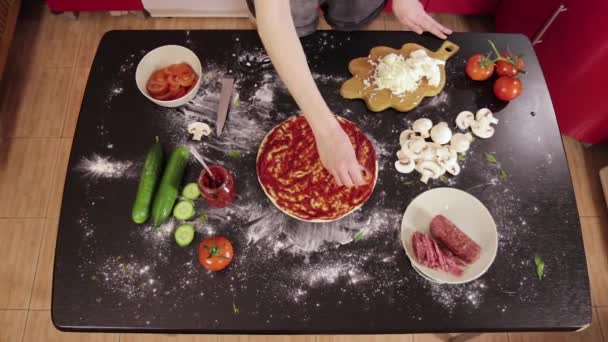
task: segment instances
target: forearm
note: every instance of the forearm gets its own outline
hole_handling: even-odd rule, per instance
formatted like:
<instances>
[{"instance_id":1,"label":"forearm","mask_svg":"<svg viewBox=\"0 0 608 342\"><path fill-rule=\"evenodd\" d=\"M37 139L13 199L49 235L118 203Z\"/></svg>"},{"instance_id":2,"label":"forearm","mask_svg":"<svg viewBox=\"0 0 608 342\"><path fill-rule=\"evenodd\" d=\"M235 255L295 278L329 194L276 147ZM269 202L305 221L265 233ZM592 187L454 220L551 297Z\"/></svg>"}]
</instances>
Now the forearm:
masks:
<instances>
[{"instance_id":1,"label":"forearm","mask_svg":"<svg viewBox=\"0 0 608 342\"><path fill-rule=\"evenodd\" d=\"M301 110L306 117L316 136L327 134L337 123L326 103L322 97L313 79L302 47L296 32L291 13L289 1L281 0L255 0L258 31L267 52L275 68Z\"/></svg>"}]
</instances>

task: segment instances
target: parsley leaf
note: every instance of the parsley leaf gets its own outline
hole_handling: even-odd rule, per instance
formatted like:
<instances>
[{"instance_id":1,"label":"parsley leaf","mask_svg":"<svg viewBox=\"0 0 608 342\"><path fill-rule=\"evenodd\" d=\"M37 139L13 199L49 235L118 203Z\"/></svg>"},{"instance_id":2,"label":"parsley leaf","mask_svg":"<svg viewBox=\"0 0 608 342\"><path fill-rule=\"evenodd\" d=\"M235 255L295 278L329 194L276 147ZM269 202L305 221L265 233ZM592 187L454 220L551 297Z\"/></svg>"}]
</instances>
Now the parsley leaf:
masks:
<instances>
[{"instance_id":1,"label":"parsley leaf","mask_svg":"<svg viewBox=\"0 0 608 342\"><path fill-rule=\"evenodd\" d=\"M241 153L237 150L230 150L227 154L230 158L237 159L239 159L241 157Z\"/></svg>"},{"instance_id":2,"label":"parsley leaf","mask_svg":"<svg viewBox=\"0 0 608 342\"><path fill-rule=\"evenodd\" d=\"M491 153L486 152L485 154L486 160L489 163L497 164L498 162L495 156Z\"/></svg>"},{"instance_id":3,"label":"parsley leaf","mask_svg":"<svg viewBox=\"0 0 608 342\"><path fill-rule=\"evenodd\" d=\"M240 313L240 309L236 306L234 302L232 304L233 314L238 315Z\"/></svg>"},{"instance_id":4,"label":"parsley leaf","mask_svg":"<svg viewBox=\"0 0 608 342\"><path fill-rule=\"evenodd\" d=\"M534 260L536 267L536 272L539 279L541 281L544 276L544 270L545 264L541 257L538 255L537 254L534 258Z\"/></svg>"},{"instance_id":5,"label":"parsley leaf","mask_svg":"<svg viewBox=\"0 0 608 342\"><path fill-rule=\"evenodd\" d=\"M199 223L201 224L205 224L207 222L208 218L208 214L206 212L202 212L200 217L199 218Z\"/></svg>"},{"instance_id":6,"label":"parsley leaf","mask_svg":"<svg viewBox=\"0 0 608 342\"><path fill-rule=\"evenodd\" d=\"M466 155L464 154L458 154L458 161L465 161L466 159Z\"/></svg>"},{"instance_id":7,"label":"parsley leaf","mask_svg":"<svg viewBox=\"0 0 608 342\"><path fill-rule=\"evenodd\" d=\"M354 240L355 241L359 241L363 239L365 235L365 231L363 230L361 230L355 235Z\"/></svg>"},{"instance_id":8,"label":"parsley leaf","mask_svg":"<svg viewBox=\"0 0 608 342\"><path fill-rule=\"evenodd\" d=\"M447 177L445 175L441 175L439 178L440 181L444 183L448 182L447 181Z\"/></svg>"},{"instance_id":9,"label":"parsley leaf","mask_svg":"<svg viewBox=\"0 0 608 342\"><path fill-rule=\"evenodd\" d=\"M500 174L500 178L502 181L506 181L508 178L508 174L505 170L501 170Z\"/></svg>"}]
</instances>

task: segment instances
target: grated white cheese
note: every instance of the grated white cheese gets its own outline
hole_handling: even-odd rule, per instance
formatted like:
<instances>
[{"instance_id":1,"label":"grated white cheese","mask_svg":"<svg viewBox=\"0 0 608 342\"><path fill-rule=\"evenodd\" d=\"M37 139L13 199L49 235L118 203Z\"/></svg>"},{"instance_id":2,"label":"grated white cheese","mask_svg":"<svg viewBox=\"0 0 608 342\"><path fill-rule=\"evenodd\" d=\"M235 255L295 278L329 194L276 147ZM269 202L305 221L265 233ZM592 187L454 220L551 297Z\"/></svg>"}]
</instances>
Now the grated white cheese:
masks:
<instances>
[{"instance_id":1,"label":"grated white cheese","mask_svg":"<svg viewBox=\"0 0 608 342\"><path fill-rule=\"evenodd\" d=\"M380 59L374 74L374 84L378 90L389 89L393 95L400 95L406 92L412 92L416 90L424 77L430 86L438 86L441 80L440 65L444 65L445 61L429 57L425 51L420 49L411 52L409 58L405 58L400 55L392 53L387 55Z\"/></svg>"}]
</instances>

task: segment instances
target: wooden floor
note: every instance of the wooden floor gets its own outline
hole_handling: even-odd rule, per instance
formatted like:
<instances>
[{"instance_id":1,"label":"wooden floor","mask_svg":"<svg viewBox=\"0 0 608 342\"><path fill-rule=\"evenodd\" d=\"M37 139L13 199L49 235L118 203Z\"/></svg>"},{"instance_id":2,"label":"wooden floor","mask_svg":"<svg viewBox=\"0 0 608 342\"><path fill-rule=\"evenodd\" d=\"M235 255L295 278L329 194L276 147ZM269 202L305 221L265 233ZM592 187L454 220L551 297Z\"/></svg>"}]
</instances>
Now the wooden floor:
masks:
<instances>
[{"instance_id":1,"label":"wooden floor","mask_svg":"<svg viewBox=\"0 0 608 342\"><path fill-rule=\"evenodd\" d=\"M220 341L224 342L301 341L333 342L368 341L439 341L438 337L429 335L377 336L304 336L290 337L240 336L201 336L105 334L67 334L58 332L51 324L49 312L53 256L63 187L71 145L84 88L98 42L104 32L115 29L180 29L227 28L254 29L248 19L146 19L137 16L111 17L106 14L81 14L77 21L49 14L41 5L28 5L22 10L9 62L0 89L0 341L50 341L195 342ZM590 328L581 333L555 334L486 334L473 341L512 341L608 341L608 218L597 174L599 165L608 165L608 147L585 148L572 139L563 138L575 187L593 290L594 320ZM441 15L436 18L457 31L483 31L492 29L491 21L485 18L464 17ZM394 17L384 15L370 25L371 29L400 30L400 26ZM321 28L329 28L324 21Z\"/></svg>"}]
</instances>

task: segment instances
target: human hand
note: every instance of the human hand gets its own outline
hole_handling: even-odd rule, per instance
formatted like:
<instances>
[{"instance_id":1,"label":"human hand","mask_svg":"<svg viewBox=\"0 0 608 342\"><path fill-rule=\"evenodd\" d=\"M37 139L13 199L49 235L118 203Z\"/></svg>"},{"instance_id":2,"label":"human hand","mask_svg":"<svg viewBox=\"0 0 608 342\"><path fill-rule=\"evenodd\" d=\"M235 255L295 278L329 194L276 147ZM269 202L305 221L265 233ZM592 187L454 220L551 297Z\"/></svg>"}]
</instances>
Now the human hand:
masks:
<instances>
[{"instance_id":1,"label":"human hand","mask_svg":"<svg viewBox=\"0 0 608 342\"><path fill-rule=\"evenodd\" d=\"M348 187L355 185L362 185L366 183L362 173L365 171L364 167L360 165L356 157L355 151L349 138L336 120L333 120L331 125L318 134L315 134L317 150L323 165L334 178L335 182L339 185L344 185Z\"/></svg>"},{"instance_id":2,"label":"human hand","mask_svg":"<svg viewBox=\"0 0 608 342\"><path fill-rule=\"evenodd\" d=\"M425 30L442 39L446 39L448 35L452 33L452 30L440 24L431 17L424 9L419 0L394 0L393 5L393 11L401 23L417 33L422 34Z\"/></svg>"}]
</instances>

